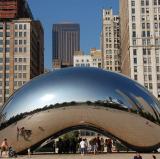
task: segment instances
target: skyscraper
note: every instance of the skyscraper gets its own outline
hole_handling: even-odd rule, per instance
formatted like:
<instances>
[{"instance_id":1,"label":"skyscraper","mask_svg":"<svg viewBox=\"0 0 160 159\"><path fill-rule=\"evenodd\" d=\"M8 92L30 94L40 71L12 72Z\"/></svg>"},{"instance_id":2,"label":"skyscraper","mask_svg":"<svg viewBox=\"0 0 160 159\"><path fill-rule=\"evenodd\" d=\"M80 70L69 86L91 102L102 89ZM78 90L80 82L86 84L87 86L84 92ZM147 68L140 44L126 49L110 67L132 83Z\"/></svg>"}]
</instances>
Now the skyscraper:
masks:
<instances>
[{"instance_id":1,"label":"skyscraper","mask_svg":"<svg viewBox=\"0 0 160 159\"><path fill-rule=\"evenodd\" d=\"M140 0L142 1L136 0L120 0L120 8L121 30L121 42L122 64L121 68L123 73L127 75L136 80L143 85L153 93L156 97L160 97L160 40L160 29L159 31L160 25L159 21L160 19L160 1L156 0Z\"/></svg>"},{"instance_id":2,"label":"skyscraper","mask_svg":"<svg viewBox=\"0 0 160 159\"><path fill-rule=\"evenodd\" d=\"M40 22L34 20L26 1L22 0L9 0L11 1L6 0L4 1L0 0L0 6L3 6L4 11L0 10L0 107L8 98L8 97L14 93L14 91L21 87L23 84L27 82L34 77L44 72L44 42L43 38L44 38L43 28ZM10 6L12 9L15 7L15 11L11 11ZM15 6L20 6L24 8L16 7ZM24 11L20 12L19 13L19 9ZM15 12L15 16L11 13Z\"/></svg>"},{"instance_id":3,"label":"skyscraper","mask_svg":"<svg viewBox=\"0 0 160 159\"><path fill-rule=\"evenodd\" d=\"M75 51L79 51L80 49L80 28L79 24L71 23L61 23L59 24L54 24L53 27L53 38L52 36L53 42L53 65L54 69L71 66L73 66L73 56Z\"/></svg>"},{"instance_id":4,"label":"skyscraper","mask_svg":"<svg viewBox=\"0 0 160 159\"><path fill-rule=\"evenodd\" d=\"M103 25L102 29L103 29L101 37L102 43L101 41L103 56L103 68L107 70L111 70L113 71L120 72L120 23L119 16L117 15L113 15L113 13L112 9L103 9Z\"/></svg>"}]
</instances>

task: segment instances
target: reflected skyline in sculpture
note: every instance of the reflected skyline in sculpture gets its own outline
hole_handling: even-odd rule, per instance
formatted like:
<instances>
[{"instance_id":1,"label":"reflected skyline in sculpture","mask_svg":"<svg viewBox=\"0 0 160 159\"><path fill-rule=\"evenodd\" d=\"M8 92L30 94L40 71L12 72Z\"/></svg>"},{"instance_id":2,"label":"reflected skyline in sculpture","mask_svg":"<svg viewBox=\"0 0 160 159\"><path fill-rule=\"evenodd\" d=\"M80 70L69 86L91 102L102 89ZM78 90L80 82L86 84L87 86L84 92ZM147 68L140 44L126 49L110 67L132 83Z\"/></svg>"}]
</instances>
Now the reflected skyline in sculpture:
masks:
<instances>
[{"instance_id":1,"label":"reflected skyline in sculpture","mask_svg":"<svg viewBox=\"0 0 160 159\"><path fill-rule=\"evenodd\" d=\"M27 125L27 129L31 129L26 120L28 118L36 125L40 124L38 119L36 119L36 115L41 115L44 117L40 120L45 121L43 127L50 130L52 126L53 132L49 131L45 135L41 134L41 137L37 137L33 143L26 143L23 147L17 148L19 152L26 149L28 144L30 146L36 144L42 140L68 127L77 126L82 120L84 123L91 123L98 126L103 123L102 127L107 133L107 131L114 136L136 149L142 148L145 151L152 150L160 144L160 105L156 98L142 86L136 82L120 74L115 73L94 68L66 68L42 75L29 82L11 96L6 104L3 108L0 115L0 134L5 132L6 130L23 123ZM137 129L138 125L131 125L137 120L141 126L148 131L147 137L154 139L149 139L142 144L138 142L144 138L139 134L144 134L141 129L136 131L140 131L138 135L135 131ZM130 123L122 123L117 126L121 126L116 130L116 124L112 119L113 115L118 112L124 115L120 117L129 120L125 122L134 122L129 124ZM41 114L52 113L52 115L58 111L61 115L56 118L50 117L53 123L49 123L49 117ZM106 111L106 115L96 117L97 121L94 120L90 114L97 112L97 111L102 114ZM85 116L78 114L74 118L72 113L79 110L89 114ZM70 118L69 115L66 122L62 123L63 116L67 113L69 113L69 109L71 112ZM106 124L110 121L115 127L112 131ZM56 130L53 125L57 125L59 119L62 127ZM118 134L121 128L126 130L125 134ZM128 132L133 131L137 136L133 139L130 133ZM154 132L151 132L151 128L149 128L148 122L151 123ZM74 123L73 119L77 117L77 123ZM32 130L33 134L29 137L34 138L34 130ZM60 112L58 110L63 110L64 107L65 113ZM120 120L118 116L115 116L116 120ZM127 133L128 139L124 138ZM131 128L135 126L135 130ZM36 131L36 128L32 128ZM67 122L66 125L63 123Z\"/></svg>"}]
</instances>

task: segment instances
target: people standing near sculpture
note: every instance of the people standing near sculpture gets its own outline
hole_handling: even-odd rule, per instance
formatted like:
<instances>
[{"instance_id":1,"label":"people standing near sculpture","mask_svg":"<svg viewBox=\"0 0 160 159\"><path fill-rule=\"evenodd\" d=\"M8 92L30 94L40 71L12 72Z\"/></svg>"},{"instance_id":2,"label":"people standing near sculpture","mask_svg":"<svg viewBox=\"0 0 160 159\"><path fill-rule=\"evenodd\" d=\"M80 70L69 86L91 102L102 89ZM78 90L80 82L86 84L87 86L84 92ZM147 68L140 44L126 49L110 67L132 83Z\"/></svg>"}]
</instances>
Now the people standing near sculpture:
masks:
<instances>
[{"instance_id":1,"label":"people standing near sculpture","mask_svg":"<svg viewBox=\"0 0 160 159\"><path fill-rule=\"evenodd\" d=\"M94 155L96 155L98 146L97 142L97 138L94 138L93 141L93 149Z\"/></svg>"},{"instance_id":2,"label":"people standing near sculpture","mask_svg":"<svg viewBox=\"0 0 160 159\"><path fill-rule=\"evenodd\" d=\"M135 156L134 155L134 159L142 159L142 155L141 157L140 153L137 152Z\"/></svg>"},{"instance_id":3,"label":"people standing near sculpture","mask_svg":"<svg viewBox=\"0 0 160 159\"><path fill-rule=\"evenodd\" d=\"M88 142L86 138L84 139L85 141L85 153L88 153Z\"/></svg>"},{"instance_id":4,"label":"people standing near sculpture","mask_svg":"<svg viewBox=\"0 0 160 159\"><path fill-rule=\"evenodd\" d=\"M97 146L97 151L100 152L101 150L101 142L98 134L97 139L97 144L98 148Z\"/></svg>"},{"instance_id":5,"label":"people standing near sculpture","mask_svg":"<svg viewBox=\"0 0 160 159\"><path fill-rule=\"evenodd\" d=\"M84 155L85 153L85 149L86 145L85 144L85 140L83 139L80 143L80 149L81 155Z\"/></svg>"},{"instance_id":6,"label":"people standing near sculpture","mask_svg":"<svg viewBox=\"0 0 160 159\"><path fill-rule=\"evenodd\" d=\"M1 157L3 154L3 152L5 152L5 156L7 156L7 154L8 148L9 148L7 139L5 138L2 143L1 146Z\"/></svg>"},{"instance_id":7,"label":"people standing near sculpture","mask_svg":"<svg viewBox=\"0 0 160 159\"><path fill-rule=\"evenodd\" d=\"M29 147L27 151L28 151L28 158L31 158L31 151Z\"/></svg>"},{"instance_id":8,"label":"people standing near sculpture","mask_svg":"<svg viewBox=\"0 0 160 159\"><path fill-rule=\"evenodd\" d=\"M112 152L112 141L109 137L109 139L107 139L107 152L110 153Z\"/></svg>"},{"instance_id":9,"label":"people standing near sculpture","mask_svg":"<svg viewBox=\"0 0 160 159\"><path fill-rule=\"evenodd\" d=\"M100 140L101 152L104 152L104 139L102 137Z\"/></svg>"}]
</instances>

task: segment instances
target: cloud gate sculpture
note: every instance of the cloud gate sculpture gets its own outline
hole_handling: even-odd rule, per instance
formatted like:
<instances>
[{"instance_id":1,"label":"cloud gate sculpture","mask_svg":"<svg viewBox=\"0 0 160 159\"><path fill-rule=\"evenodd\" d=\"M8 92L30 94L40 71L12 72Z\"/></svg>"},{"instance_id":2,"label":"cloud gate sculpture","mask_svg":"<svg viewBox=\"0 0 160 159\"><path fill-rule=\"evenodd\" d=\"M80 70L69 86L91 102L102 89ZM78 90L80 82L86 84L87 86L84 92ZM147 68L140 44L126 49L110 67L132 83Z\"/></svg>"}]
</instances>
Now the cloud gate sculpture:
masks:
<instances>
[{"instance_id":1,"label":"cloud gate sculpture","mask_svg":"<svg viewBox=\"0 0 160 159\"><path fill-rule=\"evenodd\" d=\"M154 96L142 86L136 82L122 75L108 71L94 68L67 68L45 74L35 78L26 84L12 95L7 102L2 108L0 114L0 141L7 137L9 143L15 148L17 152L23 152L28 148L39 144L57 133L70 128L79 126L84 127L92 127L107 133L118 139L134 150L139 151L148 152L157 149L160 145L160 104Z\"/></svg>"}]
</instances>

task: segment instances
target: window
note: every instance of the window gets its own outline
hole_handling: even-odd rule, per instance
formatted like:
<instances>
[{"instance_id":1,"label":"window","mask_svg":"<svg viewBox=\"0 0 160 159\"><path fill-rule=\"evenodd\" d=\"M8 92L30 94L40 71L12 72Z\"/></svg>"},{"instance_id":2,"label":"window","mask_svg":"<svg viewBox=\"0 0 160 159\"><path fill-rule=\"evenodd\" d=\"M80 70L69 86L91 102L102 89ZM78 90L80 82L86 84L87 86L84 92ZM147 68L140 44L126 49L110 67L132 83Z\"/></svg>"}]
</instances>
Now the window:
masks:
<instances>
[{"instance_id":1,"label":"window","mask_svg":"<svg viewBox=\"0 0 160 159\"><path fill-rule=\"evenodd\" d=\"M16 48L15 47L14 52L18 52L18 48Z\"/></svg>"},{"instance_id":2,"label":"window","mask_svg":"<svg viewBox=\"0 0 160 159\"><path fill-rule=\"evenodd\" d=\"M25 39L24 41L24 45L27 43Z\"/></svg>"},{"instance_id":3,"label":"window","mask_svg":"<svg viewBox=\"0 0 160 159\"><path fill-rule=\"evenodd\" d=\"M145 29L145 23L142 23L142 29Z\"/></svg>"},{"instance_id":4,"label":"window","mask_svg":"<svg viewBox=\"0 0 160 159\"><path fill-rule=\"evenodd\" d=\"M0 45L3 45L3 40L0 40Z\"/></svg>"},{"instance_id":5,"label":"window","mask_svg":"<svg viewBox=\"0 0 160 159\"><path fill-rule=\"evenodd\" d=\"M147 64L147 58L143 58L143 63L146 64Z\"/></svg>"},{"instance_id":6,"label":"window","mask_svg":"<svg viewBox=\"0 0 160 159\"><path fill-rule=\"evenodd\" d=\"M24 29L27 29L27 25L25 23L24 25Z\"/></svg>"},{"instance_id":7,"label":"window","mask_svg":"<svg viewBox=\"0 0 160 159\"><path fill-rule=\"evenodd\" d=\"M154 15L154 20L157 20L157 15Z\"/></svg>"},{"instance_id":8,"label":"window","mask_svg":"<svg viewBox=\"0 0 160 159\"><path fill-rule=\"evenodd\" d=\"M8 46L6 49L6 52L10 52L10 48Z\"/></svg>"},{"instance_id":9,"label":"window","mask_svg":"<svg viewBox=\"0 0 160 159\"><path fill-rule=\"evenodd\" d=\"M23 70L26 70L26 65L23 65Z\"/></svg>"},{"instance_id":10,"label":"window","mask_svg":"<svg viewBox=\"0 0 160 159\"><path fill-rule=\"evenodd\" d=\"M132 16L132 20L134 23L135 20L135 16Z\"/></svg>"},{"instance_id":11,"label":"window","mask_svg":"<svg viewBox=\"0 0 160 159\"><path fill-rule=\"evenodd\" d=\"M137 66L134 66L134 72L137 72Z\"/></svg>"},{"instance_id":12,"label":"window","mask_svg":"<svg viewBox=\"0 0 160 159\"><path fill-rule=\"evenodd\" d=\"M10 68L10 66L8 65L6 65L6 70L9 70Z\"/></svg>"},{"instance_id":13,"label":"window","mask_svg":"<svg viewBox=\"0 0 160 159\"><path fill-rule=\"evenodd\" d=\"M141 0L141 6L144 6L144 0Z\"/></svg>"},{"instance_id":14,"label":"window","mask_svg":"<svg viewBox=\"0 0 160 159\"><path fill-rule=\"evenodd\" d=\"M9 63L10 61L10 59L8 58L6 58L6 63Z\"/></svg>"},{"instance_id":15,"label":"window","mask_svg":"<svg viewBox=\"0 0 160 159\"><path fill-rule=\"evenodd\" d=\"M134 58L134 64L137 64L137 58Z\"/></svg>"},{"instance_id":16,"label":"window","mask_svg":"<svg viewBox=\"0 0 160 159\"><path fill-rule=\"evenodd\" d=\"M18 86L22 86L22 81L18 81Z\"/></svg>"},{"instance_id":17,"label":"window","mask_svg":"<svg viewBox=\"0 0 160 159\"><path fill-rule=\"evenodd\" d=\"M23 78L26 78L26 73L23 73Z\"/></svg>"},{"instance_id":18,"label":"window","mask_svg":"<svg viewBox=\"0 0 160 159\"><path fill-rule=\"evenodd\" d=\"M133 49L133 55L136 56L137 54L137 50L135 49Z\"/></svg>"},{"instance_id":19,"label":"window","mask_svg":"<svg viewBox=\"0 0 160 159\"><path fill-rule=\"evenodd\" d=\"M149 0L146 0L146 6L150 5L149 4Z\"/></svg>"},{"instance_id":20,"label":"window","mask_svg":"<svg viewBox=\"0 0 160 159\"><path fill-rule=\"evenodd\" d=\"M143 55L146 55L146 49L143 49Z\"/></svg>"},{"instance_id":21,"label":"window","mask_svg":"<svg viewBox=\"0 0 160 159\"><path fill-rule=\"evenodd\" d=\"M149 13L149 8L146 8L146 13Z\"/></svg>"},{"instance_id":22,"label":"window","mask_svg":"<svg viewBox=\"0 0 160 159\"><path fill-rule=\"evenodd\" d=\"M0 71L4 70L3 69L3 66L0 66Z\"/></svg>"},{"instance_id":23,"label":"window","mask_svg":"<svg viewBox=\"0 0 160 159\"><path fill-rule=\"evenodd\" d=\"M6 37L10 37L10 32L6 32Z\"/></svg>"},{"instance_id":24,"label":"window","mask_svg":"<svg viewBox=\"0 0 160 159\"><path fill-rule=\"evenodd\" d=\"M132 6L135 6L135 1L132 0L131 3Z\"/></svg>"},{"instance_id":25,"label":"window","mask_svg":"<svg viewBox=\"0 0 160 159\"><path fill-rule=\"evenodd\" d=\"M145 8L142 8L141 11L142 14L146 13L145 12Z\"/></svg>"},{"instance_id":26,"label":"window","mask_svg":"<svg viewBox=\"0 0 160 159\"><path fill-rule=\"evenodd\" d=\"M22 58L19 58L19 62L22 62Z\"/></svg>"},{"instance_id":27,"label":"window","mask_svg":"<svg viewBox=\"0 0 160 159\"><path fill-rule=\"evenodd\" d=\"M7 24L6 29L10 30L8 29L10 29L10 24Z\"/></svg>"},{"instance_id":28,"label":"window","mask_svg":"<svg viewBox=\"0 0 160 159\"><path fill-rule=\"evenodd\" d=\"M0 23L0 29L3 29L3 25L4 24Z\"/></svg>"},{"instance_id":29,"label":"window","mask_svg":"<svg viewBox=\"0 0 160 159\"><path fill-rule=\"evenodd\" d=\"M19 32L19 37L22 37L22 32Z\"/></svg>"},{"instance_id":30,"label":"window","mask_svg":"<svg viewBox=\"0 0 160 159\"><path fill-rule=\"evenodd\" d=\"M136 24L134 23L132 23L132 29L136 29Z\"/></svg>"},{"instance_id":31,"label":"window","mask_svg":"<svg viewBox=\"0 0 160 159\"><path fill-rule=\"evenodd\" d=\"M157 80L160 80L160 74L157 74Z\"/></svg>"},{"instance_id":32,"label":"window","mask_svg":"<svg viewBox=\"0 0 160 159\"><path fill-rule=\"evenodd\" d=\"M18 40L15 40L15 45L19 44L18 43Z\"/></svg>"},{"instance_id":33,"label":"window","mask_svg":"<svg viewBox=\"0 0 160 159\"><path fill-rule=\"evenodd\" d=\"M150 31L147 31L147 37L150 37Z\"/></svg>"},{"instance_id":34,"label":"window","mask_svg":"<svg viewBox=\"0 0 160 159\"><path fill-rule=\"evenodd\" d=\"M19 45L22 45L22 40L19 40Z\"/></svg>"},{"instance_id":35,"label":"window","mask_svg":"<svg viewBox=\"0 0 160 159\"><path fill-rule=\"evenodd\" d=\"M18 78L22 78L22 74L20 72L18 75Z\"/></svg>"},{"instance_id":36,"label":"window","mask_svg":"<svg viewBox=\"0 0 160 159\"><path fill-rule=\"evenodd\" d=\"M3 32L0 32L0 37L3 37Z\"/></svg>"},{"instance_id":37,"label":"window","mask_svg":"<svg viewBox=\"0 0 160 159\"><path fill-rule=\"evenodd\" d=\"M20 46L19 51L20 52L22 52L22 48Z\"/></svg>"},{"instance_id":38,"label":"window","mask_svg":"<svg viewBox=\"0 0 160 159\"><path fill-rule=\"evenodd\" d=\"M0 53L3 53L3 49L4 48L0 47Z\"/></svg>"},{"instance_id":39,"label":"window","mask_svg":"<svg viewBox=\"0 0 160 159\"><path fill-rule=\"evenodd\" d=\"M137 75L134 75L134 79L137 80Z\"/></svg>"},{"instance_id":40,"label":"window","mask_svg":"<svg viewBox=\"0 0 160 159\"><path fill-rule=\"evenodd\" d=\"M145 37L146 36L146 32L144 31L142 31L142 37Z\"/></svg>"},{"instance_id":41,"label":"window","mask_svg":"<svg viewBox=\"0 0 160 159\"><path fill-rule=\"evenodd\" d=\"M150 23L147 23L147 29L150 29Z\"/></svg>"},{"instance_id":42,"label":"window","mask_svg":"<svg viewBox=\"0 0 160 159\"><path fill-rule=\"evenodd\" d=\"M22 65L19 65L19 69L21 72L22 69Z\"/></svg>"},{"instance_id":43,"label":"window","mask_svg":"<svg viewBox=\"0 0 160 159\"><path fill-rule=\"evenodd\" d=\"M6 40L6 45L10 45L10 40Z\"/></svg>"},{"instance_id":44,"label":"window","mask_svg":"<svg viewBox=\"0 0 160 159\"><path fill-rule=\"evenodd\" d=\"M15 37L18 37L18 32L15 32Z\"/></svg>"},{"instance_id":45,"label":"window","mask_svg":"<svg viewBox=\"0 0 160 159\"><path fill-rule=\"evenodd\" d=\"M157 5L157 0L154 0L154 5Z\"/></svg>"},{"instance_id":46,"label":"window","mask_svg":"<svg viewBox=\"0 0 160 159\"><path fill-rule=\"evenodd\" d=\"M152 89L153 88L152 83L149 83L149 89Z\"/></svg>"},{"instance_id":47,"label":"window","mask_svg":"<svg viewBox=\"0 0 160 159\"><path fill-rule=\"evenodd\" d=\"M18 28L18 25L16 23L15 25L15 30L19 29Z\"/></svg>"},{"instance_id":48,"label":"window","mask_svg":"<svg viewBox=\"0 0 160 159\"><path fill-rule=\"evenodd\" d=\"M136 31L133 31L132 33L132 37L136 37Z\"/></svg>"},{"instance_id":49,"label":"window","mask_svg":"<svg viewBox=\"0 0 160 159\"><path fill-rule=\"evenodd\" d=\"M135 14L135 8L132 8L132 14Z\"/></svg>"},{"instance_id":50,"label":"window","mask_svg":"<svg viewBox=\"0 0 160 159\"><path fill-rule=\"evenodd\" d=\"M149 75L148 77L151 82L152 79L152 75Z\"/></svg>"},{"instance_id":51,"label":"window","mask_svg":"<svg viewBox=\"0 0 160 159\"><path fill-rule=\"evenodd\" d=\"M24 33L24 37L26 37L27 33L25 31Z\"/></svg>"},{"instance_id":52,"label":"window","mask_svg":"<svg viewBox=\"0 0 160 159\"><path fill-rule=\"evenodd\" d=\"M136 40L133 40L133 45L136 45Z\"/></svg>"},{"instance_id":53,"label":"window","mask_svg":"<svg viewBox=\"0 0 160 159\"><path fill-rule=\"evenodd\" d=\"M6 73L6 78L9 78L9 73Z\"/></svg>"},{"instance_id":54,"label":"window","mask_svg":"<svg viewBox=\"0 0 160 159\"><path fill-rule=\"evenodd\" d=\"M19 28L21 31L22 28L22 24L19 24Z\"/></svg>"},{"instance_id":55,"label":"window","mask_svg":"<svg viewBox=\"0 0 160 159\"><path fill-rule=\"evenodd\" d=\"M25 46L24 48L24 52L28 51L27 50Z\"/></svg>"}]
</instances>

